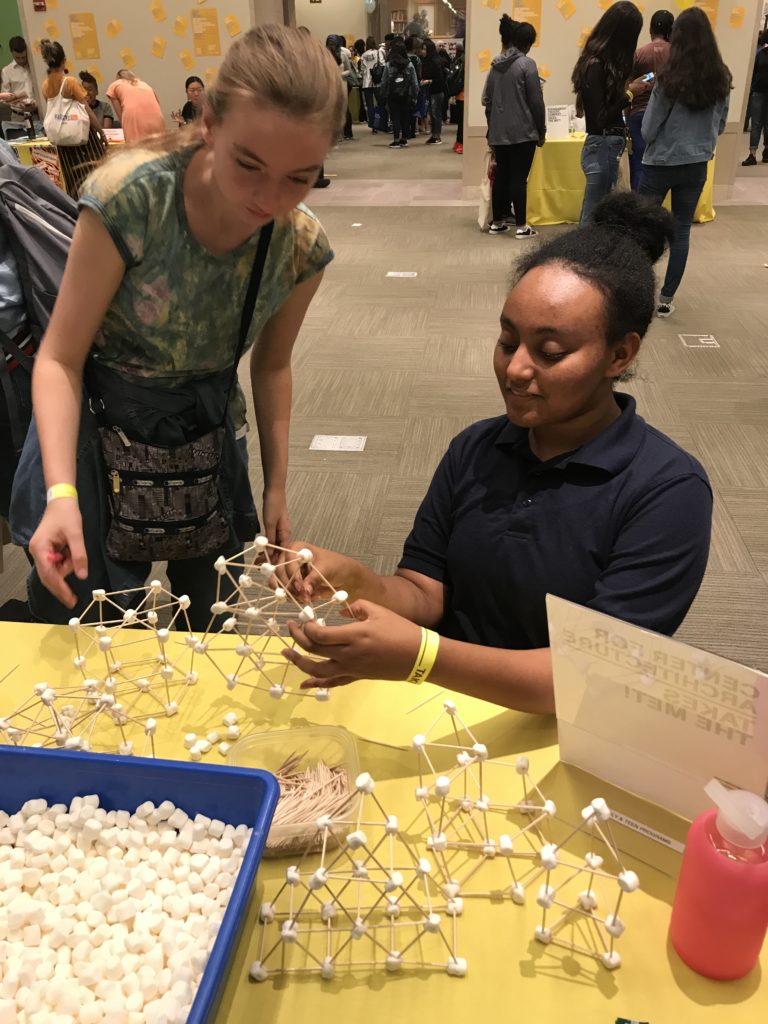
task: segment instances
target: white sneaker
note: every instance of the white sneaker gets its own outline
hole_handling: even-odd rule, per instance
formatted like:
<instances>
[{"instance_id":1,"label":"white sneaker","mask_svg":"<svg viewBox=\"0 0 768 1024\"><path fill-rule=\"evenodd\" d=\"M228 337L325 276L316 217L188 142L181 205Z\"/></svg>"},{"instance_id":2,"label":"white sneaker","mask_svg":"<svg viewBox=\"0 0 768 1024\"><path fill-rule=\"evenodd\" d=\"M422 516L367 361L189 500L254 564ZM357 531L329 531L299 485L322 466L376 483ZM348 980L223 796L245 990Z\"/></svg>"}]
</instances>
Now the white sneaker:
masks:
<instances>
[{"instance_id":1,"label":"white sneaker","mask_svg":"<svg viewBox=\"0 0 768 1024\"><path fill-rule=\"evenodd\" d=\"M668 318L675 310L675 306L669 301L660 301L657 307L656 313L659 318Z\"/></svg>"},{"instance_id":2,"label":"white sneaker","mask_svg":"<svg viewBox=\"0 0 768 1024\"><path fill-rule=\"evenodd\" d=\"M497 234L507 232L510 230L509 226L504 223L502 224L491 224L489 228L489 234Z\"/></svg>"},{"instance_id":3,"label":"white sneaker","mask_svg":"<svg viewBox=\"0 0 768 1024\"><path fill-rule=\"evenodd\" d=\"M535 237L538 233L532 228L527 224L523 227L517 228L515 237L518 239L523 239Z\"/></svg>"}]
</instances>

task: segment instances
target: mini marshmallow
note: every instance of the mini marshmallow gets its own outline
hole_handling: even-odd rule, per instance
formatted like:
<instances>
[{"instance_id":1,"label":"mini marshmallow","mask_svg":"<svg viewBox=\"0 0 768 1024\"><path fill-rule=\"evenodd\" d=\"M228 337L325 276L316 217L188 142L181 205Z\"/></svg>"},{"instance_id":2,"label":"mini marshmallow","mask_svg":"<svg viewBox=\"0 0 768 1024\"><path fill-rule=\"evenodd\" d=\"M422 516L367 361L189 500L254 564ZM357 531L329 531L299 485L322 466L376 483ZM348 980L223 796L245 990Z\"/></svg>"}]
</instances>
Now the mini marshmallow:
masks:
<instances>
[{"instance_id":1,"label":"mini marshmallow","mask_svg":"<svg viewBox=\"0 0 768 1024\"><path fill-rule=\"evenodd\" d=\"M446 966L446 972L449 976L458 977L465 977L467 973L467 962L465 958L459 957L451 957Z\"/></svg>"},{"instance_id":2,"label":"mini marshmallow","mask_svg":"<svg viewBox=\"0 0 768 1024\"><path fill-rule=\"evenodd\" d=\"M357 776L355 782L355 786L358 791L367 794L371 794L375 787L375 782L369 773L365 772Z\"/></svg>"},{"instance_id":3,"label":"mini marshmallow","mask_svg":"<svg viewBox=\"0 0 768 1024\"><path fill-rule=\"evenodd\" d=\"M236 725L239 719L237 713L232 710L224 715L222 720L223 724L227 726L231 726Z\"/></svg>"},{"instance_id":4,"label":"mini marshmallow","mask_svg":"<svg viewBox=\"0 0 768 1024\"><path fill-rule=\"evenodd\" d=\"M319 687L315 689L313 694L316 701L319 702L325 702L329 701L331 697L331 693L329 688L324 687Z\"/></svg>"},{"instance_id":5,"label":"mini marshmallow","mask_svg":"<svg viewBox=\"0 0 768 1024\"><path fill-rule=\"evenodd\" d=\"M197 735L191 732L184 735L184 745L187 750L191 749L195 744L197 740Z\"/></svg>"},{"instance_id":6,"label":"mini marshmallow","mask_svg":"<svg viewBox=\"0 0 768 1024\"><path fill-rule=\"evenodd\" d=\"M217 747L218 751L221 756L226 757L230 749L230 744L226 742L222 742Z\"/></svg>"}]
</instances>

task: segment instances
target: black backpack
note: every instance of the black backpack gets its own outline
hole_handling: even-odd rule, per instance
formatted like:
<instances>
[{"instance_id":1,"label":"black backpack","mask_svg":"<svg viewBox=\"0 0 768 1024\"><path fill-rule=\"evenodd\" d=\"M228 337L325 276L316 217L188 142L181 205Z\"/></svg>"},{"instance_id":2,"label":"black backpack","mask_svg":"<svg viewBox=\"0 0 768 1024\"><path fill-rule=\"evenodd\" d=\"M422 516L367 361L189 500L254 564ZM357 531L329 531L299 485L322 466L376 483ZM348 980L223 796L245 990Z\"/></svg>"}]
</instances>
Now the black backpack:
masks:
<instances>
[{"instance_id":1,"label":"black backpack","mask_svg":"<svg viewBox=\"0 0 768 1024\"><path fill-rule=\"evenodd\" d=\"M464 59L460 59L452 65L447 74L446 79L446 90L449 96L457 96L464 88Z\"/></svg>"},{"instance_id":2,"label":"black backpack","mask_svg":"<svg viewBox=\"0 0 768 1024\"><path fill-rule=\"evenodd\" d=\"M377 63L371 67L370 71L372 83L377 86L381 83L385 69L385 65L381 63Z\"/></svg>"},{"instance_id":3,"label":"black backpack","mask_svg":"<svg viewBox=\"0 0 768 1024\"><path fill-rule=\"evenodd\" d=\"M47 326L59 289L77 217L77 205L64 191L52 183L41 169L4 161L0 153L0 228L13 254L24 300L28 326L34 349L38 345ZM9 336L0 330L0 401L6 400L14 446L18 452L23 444L28 429L29 417L19 409L9 373L31 373L32 359L28 353L22 352Z\"/></svg>"},{"instance_id":4,"label":"black backpack","mask_svg":"<svg viewBox=\"0 0 768 1024\"><path fill-rule=\"evenodd\" d=\"M397 68L390 67L388 94L391 99L400 100L405 100L409 98L410 94L410 62L408 65L395 67Z\"/></svg>"}]
</instances>

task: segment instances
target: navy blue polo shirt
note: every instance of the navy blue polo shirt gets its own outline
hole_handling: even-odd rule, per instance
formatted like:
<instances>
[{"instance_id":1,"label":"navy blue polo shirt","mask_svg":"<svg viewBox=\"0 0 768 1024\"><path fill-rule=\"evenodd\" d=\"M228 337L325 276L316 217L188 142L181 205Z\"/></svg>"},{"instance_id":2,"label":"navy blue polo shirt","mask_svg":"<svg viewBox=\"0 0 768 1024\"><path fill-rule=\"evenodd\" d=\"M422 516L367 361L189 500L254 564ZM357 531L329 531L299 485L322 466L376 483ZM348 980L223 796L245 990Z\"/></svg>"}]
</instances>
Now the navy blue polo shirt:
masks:
<instances>
[{"instance_id":1,"label":"navy blue polo shirt","mask_svg":"<svg viewBox=\"0 0 768 1024\"><path fill-rule=\"evenodd\" d=\"M492 647L530 649L549 646L544 595L550 593L663 634L672 634L682 621L699 588L708 559L713 495L705 471L693 457L640 418L630 395L615 394L622 413L608 428L577 450L542 462L530 450L527 431L502 416L476 423L454 438L440 463L406 541L400 566L442 582L447 587L444 617L439 628L444 636Z\"/></svg>"}]
</instances>

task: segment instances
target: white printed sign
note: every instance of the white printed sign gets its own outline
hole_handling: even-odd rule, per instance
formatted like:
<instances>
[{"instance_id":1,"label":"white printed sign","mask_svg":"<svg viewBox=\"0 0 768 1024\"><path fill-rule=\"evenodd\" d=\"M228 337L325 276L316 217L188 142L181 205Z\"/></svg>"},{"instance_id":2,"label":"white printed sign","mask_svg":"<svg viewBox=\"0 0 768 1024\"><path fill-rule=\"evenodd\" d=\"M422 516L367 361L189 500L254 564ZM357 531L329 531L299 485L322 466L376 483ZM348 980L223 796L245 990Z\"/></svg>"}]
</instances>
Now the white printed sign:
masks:
<instances>
[{"instance_id":1,"label":"white printed sign","mask_svg":"<svg viewBox=\"0 0 768 1024\"><path fill-rule=\"evenodd\" d=\"M319 451L363 451L367 440L367 436L337 435L314 435L308 450Z\"/></svg>"},{"instance_id":2,"label":"white printed sign","mask_svg":"<svg viewBox=\"0 0 768 1024\"><path fill-rule=\"evenodd\" d=\"M558 140L567 139L569 135L570 121L570 111L568 105L548 105L546 108L546 118L547 140Z\"/></svg>"},{"instance_id":3,"label":"white printed sign","mask_svg":"<svg viewBox=\"0 0 768 1024\"><path fill-rule=\"evenodd\" d=\"M547 606L561 759L689 819L711 805L702 788L713 775L729 785L764 795L768 782L768 676L683 643L548 595Z\"/></svg>"},{"instance_id":4,"label":"white printed sign","mask_svg":"<svg viewBox=\"0 0 768 1024\"><path fill-rule=\"evenodd\" d=\"M689 348L720 348L719 344L713 335L709 334L678 334L679 337L684 347Z\"/></svg>"}]
</instances>

